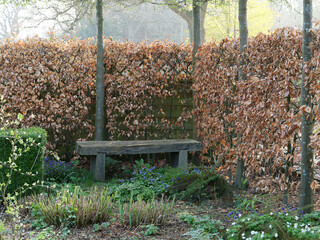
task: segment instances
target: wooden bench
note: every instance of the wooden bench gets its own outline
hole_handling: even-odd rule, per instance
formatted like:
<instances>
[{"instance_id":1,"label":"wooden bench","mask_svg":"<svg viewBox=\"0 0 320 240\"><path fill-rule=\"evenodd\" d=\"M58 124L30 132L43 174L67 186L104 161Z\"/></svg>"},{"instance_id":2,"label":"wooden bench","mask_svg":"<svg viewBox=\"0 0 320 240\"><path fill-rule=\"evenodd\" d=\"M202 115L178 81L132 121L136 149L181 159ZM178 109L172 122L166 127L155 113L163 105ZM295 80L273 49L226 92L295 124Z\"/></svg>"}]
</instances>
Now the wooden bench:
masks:
<instances>
[{"instance_id":1,"label":"wooden bench","mask_svg":"<svg viewBox=\"0 0 320 240\"><path fill-rule=\"evenodd\" d=\"M180 140L152 140L130 141L76 141L76 151L81 155L90 156L90 168L95 180L100 181L105 181L105 163L106 155L115 155L138 154L161 153L171 153L172 158L174 167L187 167L188 155L188 151L202 151L202 143L198 141L187 139Z\"/></svg>"}]
</instances>

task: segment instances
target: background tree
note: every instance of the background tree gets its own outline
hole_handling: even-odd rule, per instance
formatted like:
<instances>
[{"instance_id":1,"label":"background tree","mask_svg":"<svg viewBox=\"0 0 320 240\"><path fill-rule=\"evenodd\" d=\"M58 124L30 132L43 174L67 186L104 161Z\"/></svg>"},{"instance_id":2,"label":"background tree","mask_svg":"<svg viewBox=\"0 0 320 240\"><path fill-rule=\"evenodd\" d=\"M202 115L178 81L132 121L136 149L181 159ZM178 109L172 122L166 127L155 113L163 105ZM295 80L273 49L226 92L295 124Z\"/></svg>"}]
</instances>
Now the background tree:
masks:
<instances>
[{"instance_id":1,"label":"background tree","mask_svg":"<svg viewBox=\"0 0 320 240\"><path fill-rule=\"evenodd\" d=\"M104 29L106 29L105 34L107 37L111 37L115 41L124 41L129 40L130 42L153 41L165 41L165 39L172 42L181 43L185 41L188 37L187 29L188 29L186 22L180 17L173 12L165 5L159 5L155 6L149 3L143 3L129 8L129 7L113 3L104 3ZM96 20L89 15L85 15L77 24L75 27L75 35L84 39L89 37L96 36ZM71 36L74 33L70 33Z\"/></svg>"},{"instance_id":2,"label":"background tree","mask_svg":"<svg viewBox=\"0 0 320 240\"><path fill-rule=\"evenodd\" d=\"M0 13L0 38L2 39L10 37L12 35L16 36L19 34L21 22L21 18L20 18L19 14L21 14L22 6L17 6L13 4L7 4L3 6L1 6Z\"/></svg>"},{"instance_id":3,"label":"background tree","mask_svg":"<svg viewBox=\"0 0 320 240\"><path fill-rule=\"evenodd\" d=\"M187 4L187 1L182 1L164 0L164 2L168 5L170 9L180 16L187 22L189 31L189 38L191 42L194 39L193 34L194 32L193 27L194 29L193 20L193 6L194 0L192 3L192 8L189 7L191 6ZM205 40L205 28L204 24L205 22L205 18L209 1L207 0L203 0L198 2L202 4L199 4L200 19L200 42L204 42Z\"/></svg>"},{"instance_id":4,"label":"background tree","mask_svg":"<svg viewBox=\"0 0 320 240\"><path fill-rule=\"evenodd\" d=\"M98 141L106 140L106 121L105 98L104 74L103 57L104 59L103 36L103 5L102 0L97 0L96 4L97 14L97 28L98 32L97 39L97 65L96 88L96 105L95 128L95 140Z\"/></svg>"},{"instance_id":5,"label":"background tree","mask_svg":"<svg viewBox=\"0 0 320 240\"><path fill-rule=\"evenodd\" d=\"M243 64L245 64L241 60L242 54L244 49L247 48L248 44L248 32L247 11L247 0L239 0L239 20L240 40L239 55L240 59L239 68L239 80L245 80L245 76L242 71L241 69ZM238 157L237 162L236 174L234 184L235 187L241 189L243 184L244 161L241 157L240 157Z\"/></svg>"},{"instance_id":6,"label":"background tree","mask_svg":"<svg viewBox=\"0 0 320 240\"><path fill-rule=\"evenodd\" d=\"M209 3L205 20L206 36L206 41L220 41L226 37L239 38L238 10L239 6L239 0L229 0L222 4L217 4ZM272 5L268 0L250 0L247 4L248 20L248 26L249 36L255 36L260 33L268 33L273 27L275 23L277 14Z\"/></svg>"},{"instance_id":7,"label":"background tree","mask_svg":"<svg viewBox=\"0 0 320 240\"><path fill-rule=\"evenodd\" d=\"M313 112L313 106L310 91L310 86L311 80L309 74L311 69L310 62L312 58L312 54L310 49L310 45L312 41L311 31L312 27L312 0L303 0L303 43L302 47L303 55L303 67L302 71L301 92L301 105L300 109L302 110L301 127L301 139L302 137L301 146L301 187L300 192L299 207L307 212L311 212L313 208L311 204L312 204L312 194L311 183L313 179L312 160L313 162L313 151L310 145L310 137L313 132L314 119Z\"/></svg>"}]
</instances>

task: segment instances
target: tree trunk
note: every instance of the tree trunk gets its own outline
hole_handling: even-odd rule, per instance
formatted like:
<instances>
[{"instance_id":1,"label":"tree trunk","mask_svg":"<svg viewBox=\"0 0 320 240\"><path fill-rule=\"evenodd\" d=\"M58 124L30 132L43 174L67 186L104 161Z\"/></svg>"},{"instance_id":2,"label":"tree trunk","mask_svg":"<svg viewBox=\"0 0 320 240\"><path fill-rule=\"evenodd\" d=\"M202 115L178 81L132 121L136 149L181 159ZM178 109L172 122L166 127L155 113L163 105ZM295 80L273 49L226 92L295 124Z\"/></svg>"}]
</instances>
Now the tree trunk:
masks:
<instances>
[{"instance_id":1,"label":"tree trunk","mask_svg":"<svg viewBox=\"0 0 320 240\"><path fill-rule=\"evenodd\" d=\"M97 0L96 4L97 14L97 26L98 30L97 43L97 64L96 87L96 106L95 129L95 140L97 141L106 140L106 136L105 103L105 94L104 79L103 56L104 51L103 46L103 9L102 0Z\"/></svg>"},{"instance_id":2,"label":"tree trunk","mask_svg":"<svg viewBox=\"0 0 320 240\"><path fill-rule=\"evenodd\" d=\"M177 3L176 5L172 0L164 0L164 1L172 11L173 11L185 20L188 24L189 36L190 44L194 39L193 35L194 31L193 24L193 11L188 10L188 8L183 7L185 6L181 6ZM202 44L205 40L205 18L208 5L209 1L207 0L194 0L193 3L198 2L200 14L200 41Z\"/></svg>"},{"instance_id":3,"label":"tree trunk","mask_svg":"<svg viewBox=\"0 0 320 240\"><path fill-rule=\"evenodd\" d=\"M195 60L195 56L201 43L201 35L200 30L201 32L201 27L200 8L201 8L200 4L201 4L200 0L193 0L193 67L194 69Z\"/></svg>"},{"instance_id":4,"label":"tree trunk","mask_svg":"<svg viewBox=\"0 0 320 240\"><path fill-rule=\"evenodd\" d=\"M245 80L245 77L242 70L243 61L241 55L244 49L247 47L248 43L248 34L247 13L247 0L239 0L239 22L240 38L239 57L240 55L239 66L239 80ZM243 180L242 181L244 170L244 163L243 159L239 157L237 160L237 166L235 179L234 184L235 188L241 189L245 186L242 186Z\"/></svg>"},{"instance_id":5,"label":"tree trunk","mask_svg":"<svg viewBox=\"0 0 320 240\"><path fill-rule=\"evenodd\" d=\"M198 49L201 43L201 32L200 34L201 28L201 22L200 24L201 19L200 14L201 0L193 0L193 6L192 4L193 14L193 41L192 62L192 70L194 73L196 61L196 55L198 51ZM198 167L201 163L200 154L201 153L197 152L195 152L192 159L193 164L197 165ZM197 128L195 119L193 116L193 138L197 140ZM197 108L196 107L194 101L193 102L193 109ZM193 93L193 100L194 98L194 91ZM194 77L193 79L193 84L194 82Z\"/></svg>"},{"instance_id":6,"label":"tree trunk","mask_svg":"<svg viewBox=\"0 0 320 240\"><path fill-rule=\"evenodd\" d=\"M301 101L300 105L306 107L306 111L303 111L301 122L301 139L302 137L301 146L301 187L300 192L299 207L308 213L313 210L312 203L312 194L311 183L313 176L312 164L313 156L313 149L309 146L310 142L310 137L313 131L313 112L310 92L310 83L309 74L305 72L304 66L312 59L312 54L309 46L312 41L311 33L310 31L312 27L312 0L303 0L303 44L302 48L303 54L303 67L302 71L301 92Z\"/></svg>"}]
</instances>

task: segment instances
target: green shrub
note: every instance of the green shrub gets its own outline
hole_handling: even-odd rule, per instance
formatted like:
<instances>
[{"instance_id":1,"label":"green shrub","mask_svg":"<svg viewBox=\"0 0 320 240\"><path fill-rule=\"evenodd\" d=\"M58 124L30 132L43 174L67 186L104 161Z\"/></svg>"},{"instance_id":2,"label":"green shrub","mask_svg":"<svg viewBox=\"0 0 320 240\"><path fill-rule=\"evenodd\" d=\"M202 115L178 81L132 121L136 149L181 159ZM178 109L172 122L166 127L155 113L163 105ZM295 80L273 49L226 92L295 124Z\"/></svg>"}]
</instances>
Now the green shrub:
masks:
<instances>
[{"instance_id":1,"label":"green shrub","mask_svg":"<svg viewBox=\"0 0 320 240\"><path fill-rule=\"evenodd\" d=\"M212 170L205 170L195 169L193 170L185 170L183 174L178 176L173 182L171 186L168 189L168 193L175 194L178 199L189 201L198 201L204 199L215 199L219 197L222 197L225 203L232 204L233 200L233 196L232 189L222 175L216 175Z\"/></svg>"},{"instance_id":2,"label":"green shrub","mask_svg":"<svg viewBox=\"0 0 320 240\"><path fill-rule=\"evenodd\" d=\"M117 184L111 184L110 189L111 194L117 192L117 198L124 202L128 202L131 196L135 200L137 200L137 196L140 196L144 201L152 199L154 195L159 196L166 192L166 188L168 187L169 183L167 183L162 179L167 168L159 168L153 167L149 164L147 164L141 159L140 161L136 161L134 168L134 172L131 173L131 178L127 180L119 179Z\"/></svg>"},{"instance_id":3,"label":"green shrub","mask_svg":"<svg viewBox=\"0 0 320 240\"><path fill-rule=\"evenodd\" d=\"M80 227L92 224L105 222L112 216L115 196L108 196L107 189L105 188L100 190L96 187L92 188L89 192L82 192L79 187L75 187L73 191L69 191L69 189L65 189L60 192L59 191L57 196L53 195L47 196L42 194L37 197L34 197L34 202L32 208L41 214L34 214L34 216L38 216L49 225L68 227L73 227L75 226Z\"/></svg>"},{"instance_id":4,"label":"green shrub","mask_svg":"<svg viewBox=\"0 0 320 240\"><path fill-rule=\"evenodd\" d=\"M119 205L120 217L122 221L130 226L130 227L135 226L143 225L158 224L165 224L172 215L173 209L174 199L170 204L170 201L162 199L158 200L153 199L148 201L143 201L141 197L137 196L137 201L133 201L132 197L129 202L124 204L119 201Z\"/></svg>"},{"instance_id":5,"label":"green shrub","mask_svg":"<svg viewBox=\"0 0 320 240\"><path fill-rule=\"evenodd\" d=\"M10 161L11 159L13 146L11 141L7 139L12 138L15 136L18 136L19 140L15 151L18 153L20 150L21 154L15 162L16 166L11 176L10 183L6 189L6 193L10 193L12 194L18 191L19 192L25 188L29 186L35 185L36 182L42 182L44 175L44 168L43 164L44 160L44 153L46 141L47 136L46 131L40 128L26 128L28 129L8 130L4 130L0 131L0 165L2 162L2 168L0 168L0 176L3 182L7 182L8 177L7 176L11 169L8 165L10 165ZM30 147L27 151L25 151L26 147L24 144L29 142L33 142ZM23 193L26 194L31 194L31 189L30 189ZM32 191L39 191L39 188L32 188Z\"/></svg>"}]
</instances>

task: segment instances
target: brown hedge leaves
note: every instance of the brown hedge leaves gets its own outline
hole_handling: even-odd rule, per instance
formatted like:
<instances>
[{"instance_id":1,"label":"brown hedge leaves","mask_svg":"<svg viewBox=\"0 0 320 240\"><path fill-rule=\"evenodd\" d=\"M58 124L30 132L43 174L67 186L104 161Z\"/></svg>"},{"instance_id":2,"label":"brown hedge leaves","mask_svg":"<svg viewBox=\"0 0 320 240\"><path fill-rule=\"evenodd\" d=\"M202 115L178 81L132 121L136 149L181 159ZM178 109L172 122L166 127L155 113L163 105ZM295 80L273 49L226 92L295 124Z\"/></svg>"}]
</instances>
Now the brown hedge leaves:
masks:
<instances>
[{"instance_id":1,"label":"brown hedge leaves","mask_svg":"<svg viewBox=\"0 0 320 240\"><path fill-rule=\"evenodd\" d=\"M312 45L314 57L310 64L314 68L309 74L315 109L305 109L299 106L302 55L301 50L302 36L301 32L289 28L276 30L273 34L267 35L261 34L250 39L247 50L240 57L238 40L226 39L219 43L209 43L201 47L194 77L195 108L193 113L196 120L199 137L203 140L205 153L216 161L220 161L233 170L238 157L244 158L247 166L247 174L257 175L266 182L265 174L273 177L273 181L283 183L279 175L279 169L289 162L289 173L294 172L294 167L299 161L300 111L310 111L315 117L315 130L319 128L318 124L320 113L317 96L319 92L320 35L317 29L313 33L314 41ZM21 111L26 116L23 122L24 126L40 126L47 130L52 149L63 146L65 152L70 152L77 138L91 138L94 129L93 125L95 105L95 71L96 47L92 40L83 40L73 39L66 41L53 40L49 41L34 38L23 41L6 41L0 45L0 93L5 95L7 101L6 109L14 115ZM174 133L175 129L183 129L191 115L189 98L191 94L192 74L191 46L168 43L122 43L105 40L105 74L107 117L110 136L115 139L139 139L185 137L186 131ZM311 141L316 152L319 148L319 138L316 131ZM174 115L174 102L180 106L179 114ZM239 81L239 69L246 78ZM239 58L244 63L240 67Z\"/></svg>"}]
</instances>

